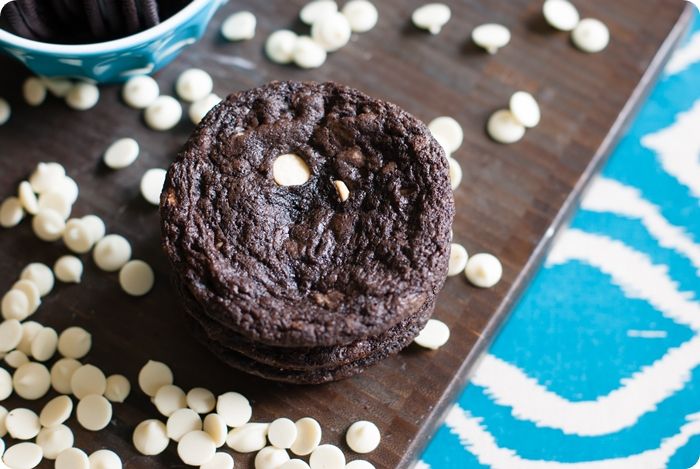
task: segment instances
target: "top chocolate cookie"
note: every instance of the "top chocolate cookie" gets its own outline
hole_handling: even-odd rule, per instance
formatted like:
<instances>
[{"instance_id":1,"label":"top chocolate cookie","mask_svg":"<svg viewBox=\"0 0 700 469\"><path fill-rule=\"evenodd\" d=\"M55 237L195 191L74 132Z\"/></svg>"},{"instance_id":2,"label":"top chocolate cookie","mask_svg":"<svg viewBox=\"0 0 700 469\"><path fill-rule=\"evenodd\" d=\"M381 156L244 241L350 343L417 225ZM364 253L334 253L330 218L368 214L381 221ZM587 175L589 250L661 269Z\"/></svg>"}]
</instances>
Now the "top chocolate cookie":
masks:
<instances>
[{"instance_id":1,"label":"top chocolate cookie","mask_svg":"<svg viewBox=\"0 0 700 469\"><path fill-rule=\"evenodd\" d=\"M169 170L161 200L162 231L165 250L181 282L206 311L252 340L278 346L330 346L381 333L418 311L441 290L446 275L454 207L445 154L423 123L396 106L335 83L274 82L262 87L231 95L205 117ZM300 173L279 174L285 168L278 156L296 154L311 176L300 185L281 185L277 182ZM347 199L342 201L334 182L342 181L350 191Z\"/></svg>"}]
</instances>

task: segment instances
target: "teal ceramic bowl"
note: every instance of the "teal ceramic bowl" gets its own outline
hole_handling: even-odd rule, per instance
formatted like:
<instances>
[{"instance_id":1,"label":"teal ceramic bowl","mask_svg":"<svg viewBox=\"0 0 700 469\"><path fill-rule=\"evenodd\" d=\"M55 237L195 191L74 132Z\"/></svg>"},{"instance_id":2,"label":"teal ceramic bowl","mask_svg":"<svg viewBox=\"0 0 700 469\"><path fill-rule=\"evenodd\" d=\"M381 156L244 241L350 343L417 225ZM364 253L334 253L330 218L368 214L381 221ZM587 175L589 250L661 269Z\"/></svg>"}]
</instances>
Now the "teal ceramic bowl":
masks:
<instances>
[{"instance_id":1,"label":"teal ceramic bowl","mask_svg":"<svg viewBox=\"0 0 700 469\"><path fill-rule=\"evenodd\" d=\"M190 4L168 19L152 28L124 38L95 44L79 45L68 45L52 44L29 40L0 29L0 49L23 63L37 75L52 77L70 77L104 83L122 82L135 75L151 74L169 63L187 46L197 41L203 34L211 18L216 11L227 0L193 0Z\"/></svg>"}]
</instances>

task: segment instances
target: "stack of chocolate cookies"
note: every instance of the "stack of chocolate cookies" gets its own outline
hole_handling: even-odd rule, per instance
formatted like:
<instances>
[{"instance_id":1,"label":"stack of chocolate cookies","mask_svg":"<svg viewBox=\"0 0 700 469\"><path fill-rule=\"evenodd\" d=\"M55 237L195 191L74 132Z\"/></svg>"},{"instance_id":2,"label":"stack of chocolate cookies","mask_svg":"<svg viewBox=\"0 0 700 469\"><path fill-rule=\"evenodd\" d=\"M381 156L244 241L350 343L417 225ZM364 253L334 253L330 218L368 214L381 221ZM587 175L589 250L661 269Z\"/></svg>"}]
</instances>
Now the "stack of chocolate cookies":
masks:
<instances>
[{"instance_id":1,"label":"stack of chocolate cookies","mask_svg":"<svg viewBox=\"0 0 700 469\"><path fill-rule=\"evenodd\" d=\"M431 315L446 276L454 207L445 154L424 124L395 105L372 98L356 90L333 83L274 82L262 87L231 95L205 116L168 172L161 202L163 243L195 335L221 359L235 368L270 379L298 383L321 383L350 377L410 344Z\"/></svg>"}]
</instances>

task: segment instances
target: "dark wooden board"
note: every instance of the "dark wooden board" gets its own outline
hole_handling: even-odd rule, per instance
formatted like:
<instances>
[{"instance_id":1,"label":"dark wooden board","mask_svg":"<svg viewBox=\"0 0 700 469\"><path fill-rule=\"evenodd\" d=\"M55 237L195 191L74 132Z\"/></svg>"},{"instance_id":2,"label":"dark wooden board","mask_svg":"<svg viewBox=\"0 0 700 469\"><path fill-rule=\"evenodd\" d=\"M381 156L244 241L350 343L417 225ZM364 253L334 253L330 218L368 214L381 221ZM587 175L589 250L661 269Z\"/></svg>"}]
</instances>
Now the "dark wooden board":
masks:
<instances>
[{"instance_id":1,"label":"dark wooden board","mask_svg":"<svg viewBox=\"0 0 700 469\"><path fill-rule=\"evenodd\" d=\"M115 416L107 430L97 433L82 431L72 417L77 446L89 452L103 447L118 451L128 468L182 467L173 445L163 454L154 458L137 455L131 444L131 431L139 421L159 415L135 384L138 370L149 358L169 363L181 388L205 386L218 393L236 389L252 399L255 421L313 416L323 424L324 441L344 446L343 435L348 425L358 419L372 419L384 434L380 448L368 457L377 467L407 467L419 454L454 397L465 383L470 369L539 262L555 229L562 224L587 180L603 160L692 15L679 0L595 0L578 3L583 15L602 18L612 30L612 45L603 53L589 56L572 48L567 34L554 32L542 22L539 0L449 1L454 17L439 36L426 35L410 26L409 16L422 0L379 0L380 21L376 30L354 37L350 46L331 55L325 66L312 72L271 64L261 55L265 37L272 31L286 26L305 31L294 19L303 1L233 0L215 16L207 36L157 76L164 93L169 93L176 76L191 65L204 68L214 76L216 92L221 95L276 79L337 80L395 102L426 121L440 115L454 115L465 129L465 144L455 155L464 169L464 179L456 194L455 238L471 252L488 251L500 257L504 265L504 280L493 290L476 290L461 277L449 279L437 305L436 316L449 324L453 333L449 344L435 353L411 347L354 379L314 388L270 383L229 370L192 339L183 321L160 246L157 211L139 198L138 182L146 168L167 166L193 127L184 120L173 132L157 133L144 128L140 114L119 102L119 87L103 87L100 105L86 113L71 111L53 97L38 110L22 104L20 89L27 72L8 58L0 58L0 91L13 105L12 121L0 128L0 197L11 195L38 161L60 161L82 189L73 214L96 213L106 220L109 232L123 234L132 241L135 257L147 260L157 271L157 286L148 296L134 300L120 291L116 275L98 271L87 255L82 285L60 285L46 299L34 318L58 329L81 324L93 333L94 348L86 360L111 373L127 374L135 388L125 405L115 405ZM484 135L485 122L491 112L506 105L510 94L520 88L536 94L543 110L543 123L511 147L493 143ZM60 243L46 244L33 237L27 220L15 229L0 231L0 292L9 287L30 260L51 263L67 251ZM218 27L227 13L247 8L258 16L258 33L252 41L233 45L219 40ZM513 42L492 58L474 47L467 39L472 28L484 22L501 22L513 30ZM133 136L141 143L142 155L133 166L115 173L100 164L101 153L115 138ZM9 408L25 405L38 410L46 399L29 404L13 397L2 404ZM235 455L237 467L252 467L251 456Z\"/></svg>"}]
</instances>

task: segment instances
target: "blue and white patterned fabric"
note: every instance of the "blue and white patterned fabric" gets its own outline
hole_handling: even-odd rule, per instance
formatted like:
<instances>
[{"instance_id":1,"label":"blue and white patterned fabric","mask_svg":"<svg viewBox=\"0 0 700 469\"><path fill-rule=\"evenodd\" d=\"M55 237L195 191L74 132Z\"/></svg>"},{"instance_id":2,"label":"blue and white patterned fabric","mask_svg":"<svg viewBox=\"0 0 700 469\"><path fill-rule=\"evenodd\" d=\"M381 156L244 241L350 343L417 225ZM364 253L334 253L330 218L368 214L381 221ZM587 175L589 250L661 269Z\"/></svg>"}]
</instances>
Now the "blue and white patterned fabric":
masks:
<instances>
[{"instance_id":1,"label":"blue and white patterned fabric","mask_svg":"<svg viewBox=\"0 0 700 469\"><path fill-rule=\"evenodd\" d=\"M425 468L633 468L688 468L696 463L700 454L700 19L676 53L644 107L604 169L593 182L569 228L558 237L546 261L433 440L417 466Z\"/></svg>"}]
</instances>

